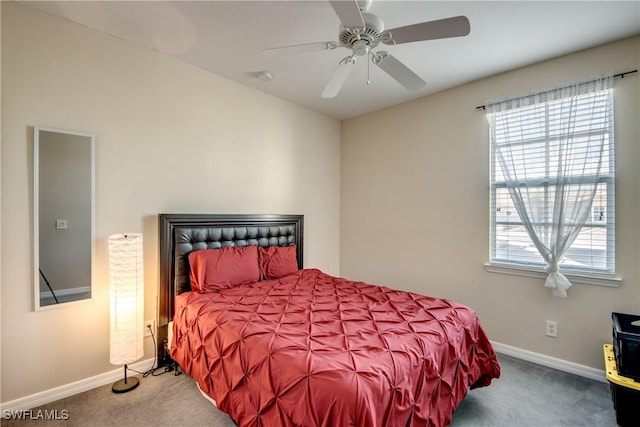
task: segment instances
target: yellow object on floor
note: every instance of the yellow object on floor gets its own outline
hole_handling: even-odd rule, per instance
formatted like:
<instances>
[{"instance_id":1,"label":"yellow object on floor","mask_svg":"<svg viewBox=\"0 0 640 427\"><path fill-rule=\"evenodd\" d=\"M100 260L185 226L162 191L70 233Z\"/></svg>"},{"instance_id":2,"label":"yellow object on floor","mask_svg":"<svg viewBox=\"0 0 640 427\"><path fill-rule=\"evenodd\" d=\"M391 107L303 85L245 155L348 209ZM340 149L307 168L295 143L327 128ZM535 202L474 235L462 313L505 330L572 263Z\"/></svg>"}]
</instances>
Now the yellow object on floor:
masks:
<instances>
[{"instance_id":1,"label":"yellow object on floor","mask_svg":"<svg viewBox=\"0 0 640 427\"><path fill-rule=\"evenodd\" d=\"M608 381L627 388L636 390L640 391L640 383L633 380L633 379L619 375L617 369L613 345L611 344L603 344L604 355L606 376Z\"/></svg>"}]
</instances>

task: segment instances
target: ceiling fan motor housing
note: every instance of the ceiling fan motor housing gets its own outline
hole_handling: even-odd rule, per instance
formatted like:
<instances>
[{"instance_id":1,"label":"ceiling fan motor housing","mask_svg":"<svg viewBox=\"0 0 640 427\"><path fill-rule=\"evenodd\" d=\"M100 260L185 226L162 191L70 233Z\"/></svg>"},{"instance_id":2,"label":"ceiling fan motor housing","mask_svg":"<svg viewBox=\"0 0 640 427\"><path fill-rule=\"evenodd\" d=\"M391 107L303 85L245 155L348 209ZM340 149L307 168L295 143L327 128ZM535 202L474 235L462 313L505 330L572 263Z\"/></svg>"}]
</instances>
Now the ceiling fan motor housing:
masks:
<instances>
[{"instance_id":1,"label":"ceiling fan motor housing","mask_svg":"<svg viewBox=\"0 0 640 427\"><path fill-rule=\"evenodd\" d=\"M375 48L380 42L380 35L384 29L384 24L381 18L374 14L366 12L362 14L365 24L365 29L351 28L346 28L341 25L338 39L343 46L352 49L357 54L364 54L369 50Z\"/></svg>"}]
</instances>

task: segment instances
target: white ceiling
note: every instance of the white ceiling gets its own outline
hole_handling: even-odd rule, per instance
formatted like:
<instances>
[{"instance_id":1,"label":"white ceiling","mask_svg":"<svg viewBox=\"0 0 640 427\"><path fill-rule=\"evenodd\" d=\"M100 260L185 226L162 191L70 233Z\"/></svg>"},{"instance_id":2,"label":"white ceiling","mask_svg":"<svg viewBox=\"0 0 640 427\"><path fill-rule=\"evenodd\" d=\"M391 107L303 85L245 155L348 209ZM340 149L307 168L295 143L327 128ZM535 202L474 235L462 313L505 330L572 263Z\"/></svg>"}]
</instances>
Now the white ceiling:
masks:
<instances>
[{"instance_id":1,"label":"white ceiling","mask_svg":"<svg viewBox=\"0 0 640 427\"><path fill-rule=\"evenodd\" d=\"M360 59L337 97L323 100L320 95L339 61L351 53L343 47L332 51L309 52L287 55L269 55L262 52L265 48L337 40L339 19L328 1L106 1L90 2L64 1L23 2L34 7L178 58L230 79L333 117L344 119L393 105L484 77L623 38L640 34L640 1L373 1L370 11L383 18L386 29L460 15L468 16L472 31L465 37L410 43L383 47L424 79L428 85L418 92L411 93L370 63L370 84L367 86L367 61ZM257 72L269 70L274 78L268 82L257 78Z\"/></svg>"}]
</instances>

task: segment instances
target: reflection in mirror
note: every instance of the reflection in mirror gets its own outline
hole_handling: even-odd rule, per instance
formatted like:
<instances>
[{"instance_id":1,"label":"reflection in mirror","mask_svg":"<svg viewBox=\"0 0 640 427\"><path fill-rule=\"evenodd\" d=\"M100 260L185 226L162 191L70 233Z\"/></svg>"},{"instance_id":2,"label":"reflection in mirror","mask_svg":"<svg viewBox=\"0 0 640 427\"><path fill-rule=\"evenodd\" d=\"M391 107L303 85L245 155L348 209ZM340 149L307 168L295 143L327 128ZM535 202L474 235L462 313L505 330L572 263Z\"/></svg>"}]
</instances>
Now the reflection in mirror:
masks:
<instances>
[{"instance_id":1,"label":"reflection in mirror","mask_svg":"<svg viewBox=\"0 0 640 427\"><path fill-rule=\"evenodd\" d=\"M35 309L57 306L63 303L91 298L92 290L93 229L94 215L94 136L72 131L38 127L34 127L34 259Z\"/></svg>"}]
</instances>

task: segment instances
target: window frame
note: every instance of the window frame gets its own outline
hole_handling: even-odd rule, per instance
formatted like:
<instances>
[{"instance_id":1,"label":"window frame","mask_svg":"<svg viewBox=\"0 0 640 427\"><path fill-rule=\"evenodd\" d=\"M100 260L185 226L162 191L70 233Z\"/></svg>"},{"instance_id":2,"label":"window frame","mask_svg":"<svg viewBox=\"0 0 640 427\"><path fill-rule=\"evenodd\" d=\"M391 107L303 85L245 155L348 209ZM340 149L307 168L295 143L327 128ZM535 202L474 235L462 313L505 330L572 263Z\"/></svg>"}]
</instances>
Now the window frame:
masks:
<instances>
[{"instance_id":1,"label":"window frame","mask_svg":"<svg viewBox=\"0 0 640 427\"><path fill-rule=\"evenodd\" d=\"M604 184L606 188L606 204L611 209L606 212L605 224L593 224L593 219L589 219L589 224L582 227L590 229L605 228L606 232L606 242L605 269L599 269L592 266L583 268L560 265L562 273L573 283L578 283L616 287L621 285L622 279L616 276L615 233L616 216L615 211L615 133L613 88L595 91L596 92L611 91L607 97L609 105L608 114L610 124L609 128L601 133L608 135L608 173L590 181L597 185ZM500 113L495 113L488 121L489 126L489 152L490 196L489 205L490 221L489 261L485 264L485 269L490 272L523 276L544 278L548 274L545 270L546 262L540 263L500 259L497 255L497 227L501 224L507 225L497 219L497 189L507 187L506 180L496 181L499 166L494 146L496 138L494 134L495 128L495 115ZM544 135L537 141L545 143L545 167L549 167L550 157L547 155L552 138L549 134L549 108L553 100L538 103L544 105L545 112ZM541 188L546 193L554 184L548 183L548 174L537 187ZM520 140L516 144L530 144L534 141ZM520 218L518 222L508 224L515 225L519 224L524 225Z\"/></svg>"}]
</instances>

